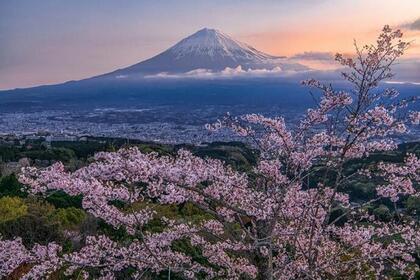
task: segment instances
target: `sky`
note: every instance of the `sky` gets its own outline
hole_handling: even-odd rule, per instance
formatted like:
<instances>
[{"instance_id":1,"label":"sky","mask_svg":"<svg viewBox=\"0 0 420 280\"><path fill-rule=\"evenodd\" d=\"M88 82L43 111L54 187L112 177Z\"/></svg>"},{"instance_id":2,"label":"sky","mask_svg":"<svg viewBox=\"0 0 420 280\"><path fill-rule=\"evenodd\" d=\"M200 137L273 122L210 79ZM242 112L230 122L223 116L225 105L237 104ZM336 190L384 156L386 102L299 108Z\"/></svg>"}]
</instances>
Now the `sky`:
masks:
<instances>
[{"instance_id":1,"label":"sky","mask_svg":"<svg viewBox=\"0 0 420 280\"><path fill-rule=\"evenodd\" d=\"M306 61L312 66L326 67L330 53L341 52L348 53L352 51L353 38L363 43L372 42L384 24L400 28L405 32L406 38L413 41L412 46L405 58L404 63L418 63L409 66L420 74L420 0L299 0L295 1L275 0L178 0L152 0L148 1L136 0L69 0L0 0L0 89L19 88L81 79L108 72L134 64L155 55L171 46L181 39L204 27L215 28L266 53L296 57Z\"/></svg>"}]
</instances>

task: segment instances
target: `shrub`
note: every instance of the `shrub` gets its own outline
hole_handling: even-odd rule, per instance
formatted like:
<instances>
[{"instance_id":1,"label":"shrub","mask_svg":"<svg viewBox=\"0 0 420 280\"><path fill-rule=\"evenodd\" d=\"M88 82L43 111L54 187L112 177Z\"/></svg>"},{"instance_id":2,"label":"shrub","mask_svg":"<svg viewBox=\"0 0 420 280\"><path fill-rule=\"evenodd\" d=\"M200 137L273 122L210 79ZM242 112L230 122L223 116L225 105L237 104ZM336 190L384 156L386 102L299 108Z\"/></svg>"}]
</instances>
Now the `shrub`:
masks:
<instances>
[{"instance_id":1,"label":"shrub","mask_svg":"<svg viewBox=\"0 0 420 280\"><path fill-rule=\"evenodd\" d=\"M68 208L64 208L58 209L53 213L52 217L57 221L58 221L62 228L66 230L73 230L78 228L83 222L86 218L86 214L84 210L75 208L74 207L70 207Z\"/></svg>"},{"instance_id":2,"label":"shrub","mask_svg":"<svg viewBox=\"0 0 420 280\"><path fill-rule=\"evenodd\" d=\"M9 221L14 220L22 216L26 215L28 207L27 206L21 198L15 197L10 197L6 196L1 198L0 199L0 223L6 222Z\"/></svg>"},{"instance_id":3,"label":"shrub","mask_svg":"<svg viewBox=\"0 0 420 280\"><path fill-rule=\"evenodd\" d=\"M21 190L22 186L21 182L20 184L19 182L14 174L9 175L1 177L0 182L0 197L5 196L9 196L26 197L27 194Z\"/></svg>"}]
</instances>

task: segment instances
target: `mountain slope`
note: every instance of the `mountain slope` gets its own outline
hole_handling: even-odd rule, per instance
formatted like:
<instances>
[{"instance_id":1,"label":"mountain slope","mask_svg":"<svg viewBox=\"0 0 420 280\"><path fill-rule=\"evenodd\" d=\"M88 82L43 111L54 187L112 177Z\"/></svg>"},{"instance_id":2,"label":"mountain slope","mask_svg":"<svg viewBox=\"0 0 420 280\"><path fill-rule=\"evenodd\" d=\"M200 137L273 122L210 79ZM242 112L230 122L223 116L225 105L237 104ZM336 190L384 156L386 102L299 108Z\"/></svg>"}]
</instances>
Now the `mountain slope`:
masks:
<instances>
[{"instance_id":1,"label":"mountain slope","mask_svg":"<svg viewBox=\"0 0 420 280\"><path fill-rule=\"evenodd\" d=\"M286 58L273 56L262 52L244 43L240 42L217 30L213 29L204 28L184 39L165 51L149 59L125 68L103 75L116 77L135 76L164 72L173 73L182 73L197 69L205 69L213 71L218 71L223 70L228 67L233 68L240 66L245 69L262 69L264 68L271 69L278 66L285 70L303 70L307 67L297 64L289 63Z\"/></svg>"}]
</instances>

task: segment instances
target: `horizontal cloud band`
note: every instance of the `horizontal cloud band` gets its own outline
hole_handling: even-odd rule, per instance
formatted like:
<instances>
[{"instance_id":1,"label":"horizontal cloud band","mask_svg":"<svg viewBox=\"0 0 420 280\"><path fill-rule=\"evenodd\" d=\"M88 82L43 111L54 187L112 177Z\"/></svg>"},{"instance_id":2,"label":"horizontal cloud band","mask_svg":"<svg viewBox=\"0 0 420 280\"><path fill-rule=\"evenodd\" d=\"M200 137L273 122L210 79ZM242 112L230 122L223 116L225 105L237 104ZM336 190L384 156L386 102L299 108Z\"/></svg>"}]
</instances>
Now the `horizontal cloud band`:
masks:
<instances>
[{"instance_id":1,"label":"horizontal cloud band","mask_svg":"<svg viewBox=\"0 0 420 280\"><path fill-rule=\"evenodd\" d=\"M171 73L163 72L156 74L150 75L146 75L145 78L209 78L240 77L253 76L251 77L266 76L289 76L298 72L296 71L284 71L278 66L271 69L261 68L263 69L243 69L240 65L235 68L226 67L223 71L214 71L207 69L196 69L188 72L182 73Z\"/></svg>"}]
</instances>

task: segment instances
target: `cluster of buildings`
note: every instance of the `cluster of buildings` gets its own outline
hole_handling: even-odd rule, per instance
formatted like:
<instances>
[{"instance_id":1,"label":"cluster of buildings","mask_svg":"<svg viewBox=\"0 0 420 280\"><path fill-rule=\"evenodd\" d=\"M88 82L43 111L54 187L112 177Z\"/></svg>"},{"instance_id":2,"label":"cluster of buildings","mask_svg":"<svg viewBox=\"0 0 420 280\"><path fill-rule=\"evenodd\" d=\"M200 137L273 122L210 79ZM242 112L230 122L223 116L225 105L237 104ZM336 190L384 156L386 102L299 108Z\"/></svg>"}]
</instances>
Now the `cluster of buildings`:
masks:
<instances>
[{"instance_id":1,"label":"cluster of buildings","mask_svg":"<svg viewBox=\"0 0 420 280\"><path fill-rule=\"evenodd\" d=\"M11 113L1 114L0 125L0 137L4 141L23 142L29 140L43 139L48 143L58 141L82 141L86 139L86 136L133 139L166 143L197 143L227 140L233 137L231 135L220 133L215 134L207 131L202 125L184 124L176 124L165 122L129 123L97 122L88 121L85 119L79 121L77 114L69 117L68 112L54 111L45 111L43 112L19 113Z\"/></svg>"}]
</instances>

